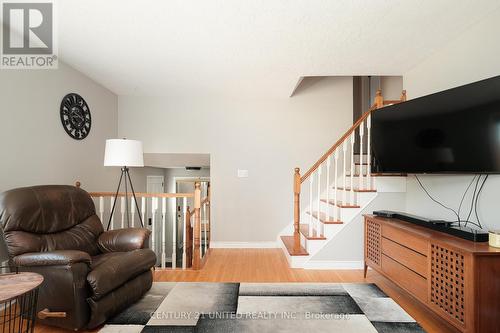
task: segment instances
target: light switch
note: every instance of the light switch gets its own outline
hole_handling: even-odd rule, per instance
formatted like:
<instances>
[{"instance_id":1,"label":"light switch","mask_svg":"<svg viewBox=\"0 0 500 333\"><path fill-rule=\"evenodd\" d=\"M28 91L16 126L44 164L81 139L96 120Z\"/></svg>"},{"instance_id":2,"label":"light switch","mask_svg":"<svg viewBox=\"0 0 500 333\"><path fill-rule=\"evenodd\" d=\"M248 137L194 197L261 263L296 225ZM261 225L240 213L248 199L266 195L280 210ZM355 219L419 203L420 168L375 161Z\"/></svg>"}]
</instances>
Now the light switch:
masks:
<instances>
[{"instance_id":1,"label":"light switch","mask_svg":"<svg viewBox=\"0 0 500 333\"><path fill-rule=\"evenodd\" d=\"M238 169L238 178L248 178L248 170L246 170Z\"/></svg>"}]
</instances>

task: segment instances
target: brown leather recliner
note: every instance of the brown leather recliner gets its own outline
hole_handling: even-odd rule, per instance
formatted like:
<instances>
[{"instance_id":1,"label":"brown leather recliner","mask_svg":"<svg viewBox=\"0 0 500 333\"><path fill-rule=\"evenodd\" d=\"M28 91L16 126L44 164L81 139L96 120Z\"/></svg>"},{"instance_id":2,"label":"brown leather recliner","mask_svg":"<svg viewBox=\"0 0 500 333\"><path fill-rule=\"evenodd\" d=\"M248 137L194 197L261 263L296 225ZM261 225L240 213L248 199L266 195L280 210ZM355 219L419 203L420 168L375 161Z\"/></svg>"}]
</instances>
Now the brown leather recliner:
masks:
<instances>
[{"instance_id":1,"label":"brown leather recliner","mask_svg":"<svg viewBox=\"0 0 500 333\"><path fill-rule=\"evenodd\" d=\"M18 267L20 271L30 271L39 273L45 277L39 295L38 310L47 309L52 312L66 312L66 318L46 318L40 322L47 324L75 330L85 328L93 328L103 323L110 317L139 299L152 285L152 268L157 260L154 252L147 248L150 231L143 228L129 228L104 232L101 222L95 212L95 206L89 194L83 190L72 186L48 185L14 189L0 194L0 220L10 259L10 264Z\"/></svg>"}]
</instances>

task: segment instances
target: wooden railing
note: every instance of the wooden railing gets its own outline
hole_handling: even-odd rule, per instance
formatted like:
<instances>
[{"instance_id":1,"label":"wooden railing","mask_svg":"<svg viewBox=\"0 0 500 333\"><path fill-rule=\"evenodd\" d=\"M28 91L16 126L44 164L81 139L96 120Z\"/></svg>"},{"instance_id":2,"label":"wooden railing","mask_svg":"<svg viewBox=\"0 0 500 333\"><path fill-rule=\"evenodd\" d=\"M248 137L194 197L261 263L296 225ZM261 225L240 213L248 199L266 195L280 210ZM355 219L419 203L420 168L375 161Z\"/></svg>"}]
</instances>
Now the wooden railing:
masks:
<instances>
[{"instance_id":1,"label":"wooden railing","mask_svg":"<svg viewBox=\"0 0 500 333\"><path fill-rule=\"evenodd\" d=\"M167 254L171 255L172 268L177 269L178 245L181 245L181 254L182 258L181 265L182 269L192 268L201 269L208 253L209 236L205 225L204 241L205 251L201 248L200 237L204 219L209 221L210 211L206 209L209 202L208 197L201 201L201 188L200 183L196 182L192 193L135 193L138 202L140 207L141 219L137 217L136 207L132 193L126 193L118 192L115 204L115 192L89 192L96 206L96 211L105 229L109 226L109 230L130 227L141 227L140 219L144 222L144 227L151 230L150 247L157 255L159 262L159 267L166 269ZM167 233L171 227L172 237L172 249L168 252L167 245ZM177 212L178 199L182 199L184 211ZM171 207L171 217L169 222L167 218L167 202ZM178 213L181 213L182 229L178 231ZM190 210L188 204L188 199L192 199L194 210ZM76 182L77 187L81 186L81 182ZM116 206L111 216L112 206ZM130 199L130 204L126 201Z\"/></svg>"},{"instance_id":2,"label":"wooden railing","mask_svg":"<svg viewBox=\"0 0 500 333\"><path fill-rule=\"evenodd\" d=\"M299 167L294 169L294 252L299 253L301 248L300 241L300 224L302 184L309 179L309 218L308 231L309 235L319 236L323 234L323 224L319 222L321 200L327 203L327 209L325 220L338 221L340 213L339 206L352 206L356 205L354 190L369 190L373 189L371 170L372 157L371 152L371 114L376 110L385 106L406 101L406 93L404 89L399 100L384 100L380 89L376 94L373 106L358 119L338 141L309 168L307 172L301 176ZM360 150L356 153L360 159L355 163L355 145L357 141ZM323 170L325 175L323 188L322 182ZM325 189L326 198L320 198ZM341 198L338 197L338 190L342 190ZM359 137L356 141L356 131ZM356 165L359 169L356 175ZM366 152L364 145L366 141ZM313 218L316 213L317 218Z\"/></svg>"}]
</instances>

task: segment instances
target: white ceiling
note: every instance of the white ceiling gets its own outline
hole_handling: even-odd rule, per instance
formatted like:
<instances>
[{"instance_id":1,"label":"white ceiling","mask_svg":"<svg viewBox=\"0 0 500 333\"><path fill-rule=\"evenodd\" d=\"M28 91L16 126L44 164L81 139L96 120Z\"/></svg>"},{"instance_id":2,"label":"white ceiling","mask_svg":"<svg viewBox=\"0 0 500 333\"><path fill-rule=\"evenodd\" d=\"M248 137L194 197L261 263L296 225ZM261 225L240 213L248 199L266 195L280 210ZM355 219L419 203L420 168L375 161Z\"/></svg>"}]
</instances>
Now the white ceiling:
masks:
<instances>
[{"instance_id":1,"label":"white ceiling","mask_svg":"<svg viewBox=\"0 0 500 333\"><path fill-rule=\"evenodd\" d=\"M136 1L114 0L59 0L58 5L59 54L61 59L119 95L159 95L167 97L240 96L289 96L300 76L333 75L400 75L420 62L449 40L456 37L500 5L499 0L329 0L199 0L160 0Z\"/></svg>"}]
</instances>

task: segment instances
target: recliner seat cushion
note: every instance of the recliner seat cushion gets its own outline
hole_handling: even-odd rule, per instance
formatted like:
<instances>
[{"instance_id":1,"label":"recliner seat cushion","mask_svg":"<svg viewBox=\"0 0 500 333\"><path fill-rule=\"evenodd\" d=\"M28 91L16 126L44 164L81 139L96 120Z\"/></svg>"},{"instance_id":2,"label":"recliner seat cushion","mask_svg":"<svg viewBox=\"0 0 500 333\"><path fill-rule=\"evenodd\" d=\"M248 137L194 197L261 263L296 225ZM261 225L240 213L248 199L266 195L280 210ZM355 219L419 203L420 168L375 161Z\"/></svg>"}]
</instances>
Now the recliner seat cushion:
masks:
<instances>
[{"instance_id":1,"label":"recliner seat cushion","mask_svg":"<svg viewBox=\"0 0 500 333\"><path fill-rule=\"evenodd\" d=\"M43 252L31 253L27 253L14 257L13 261L16 266L26 266L30 267L43 266L70 265L78 263L84 263L90 266L91 258L88 253L82 251L72 250L61 250L57 251Z\"/></svg>"},{"instance_id":2,"label":"recliner seat cushion","mask_svg":"<svg viewBox=\"0 0 500 333\"><path fill-rule=\"evenodd\" d=\"M156 262L156 255L151 249L139 249L128 252L123 252L118 255L109 256L108 259L102 262L93 269L87 276L87 280L93 291L92 299L98 300L127 281L130 280L153 267Z\"/></svg>"}]
</instances>

